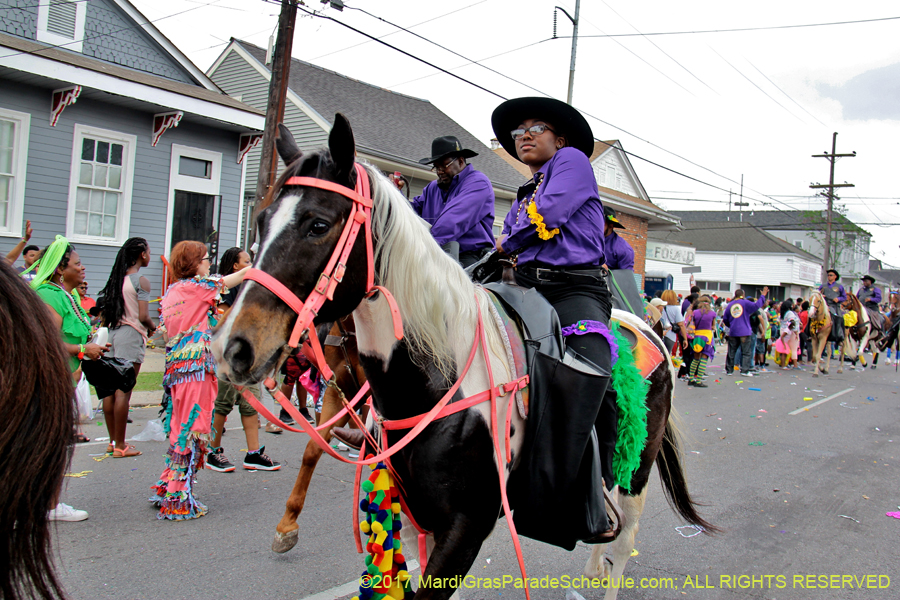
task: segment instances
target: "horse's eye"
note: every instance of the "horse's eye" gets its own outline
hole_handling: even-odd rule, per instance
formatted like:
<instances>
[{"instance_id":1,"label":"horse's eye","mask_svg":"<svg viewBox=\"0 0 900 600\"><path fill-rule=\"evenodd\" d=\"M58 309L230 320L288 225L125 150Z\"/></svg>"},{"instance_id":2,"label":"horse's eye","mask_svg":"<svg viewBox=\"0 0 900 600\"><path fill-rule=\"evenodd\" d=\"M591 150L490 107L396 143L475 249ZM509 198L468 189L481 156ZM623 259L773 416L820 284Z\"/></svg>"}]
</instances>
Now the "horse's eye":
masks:
<instances>
[{"instance_id":1,"label":"horse's eye","mask_svg":"<svg viewBox=\"0 0 900 600\"><path fill-rule=\"evenodd\" d=\"M311 224L310 229L310 235L320 236L325 234L330 228L329 224L325 221L317 220Z\"/></svg>"}]
</instances>

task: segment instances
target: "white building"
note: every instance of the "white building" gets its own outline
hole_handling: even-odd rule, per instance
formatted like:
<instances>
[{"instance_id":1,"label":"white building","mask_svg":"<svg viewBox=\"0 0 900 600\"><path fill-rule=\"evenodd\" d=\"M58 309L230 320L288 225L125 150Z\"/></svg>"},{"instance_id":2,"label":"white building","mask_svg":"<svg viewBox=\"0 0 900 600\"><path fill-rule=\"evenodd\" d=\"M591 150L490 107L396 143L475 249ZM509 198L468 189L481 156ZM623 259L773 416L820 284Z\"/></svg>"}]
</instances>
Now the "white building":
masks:
<instances>
[{"instance_id":1,"label":"white building","mask_svg":"<svg viewBox=\"0 0 900 600\"><path fill-rule=\"evenodd\" d=\"M701 222L682 220L683 231L667 233L657 232L649 234L647 264L648 279L651 272L657 277L667 273L672 276L672 289L686 296L694 282L705 292L730 298L738 287L744 290L747 296L756 296L762 287L769 286L771 299L807 297L812 288L819 284L821 259L746 222ZM698 273L682 273L683 266L701 267Z\"/></svg>"}]
</instances>

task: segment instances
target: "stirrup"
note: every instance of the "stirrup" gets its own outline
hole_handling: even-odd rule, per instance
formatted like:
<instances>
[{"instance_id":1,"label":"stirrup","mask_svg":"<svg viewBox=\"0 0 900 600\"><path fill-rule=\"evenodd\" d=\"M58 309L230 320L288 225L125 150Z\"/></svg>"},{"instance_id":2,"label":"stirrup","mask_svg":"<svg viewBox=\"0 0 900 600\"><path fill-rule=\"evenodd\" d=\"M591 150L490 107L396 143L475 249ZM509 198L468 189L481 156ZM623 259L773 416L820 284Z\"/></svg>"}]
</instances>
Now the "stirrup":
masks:
<instances>
[{"instance_id":1,"label":"stirrup","mask_svg":"<svg viewBox=\"0 0 900 600\"><path fill-rule=\"evenodd\" d=\"M607 505L607 514L613 516L614 524L612 541L618 537L624 526L626 520L624 514L604 485L603 488L604 498Z\"/></svg>"}]
</instances>

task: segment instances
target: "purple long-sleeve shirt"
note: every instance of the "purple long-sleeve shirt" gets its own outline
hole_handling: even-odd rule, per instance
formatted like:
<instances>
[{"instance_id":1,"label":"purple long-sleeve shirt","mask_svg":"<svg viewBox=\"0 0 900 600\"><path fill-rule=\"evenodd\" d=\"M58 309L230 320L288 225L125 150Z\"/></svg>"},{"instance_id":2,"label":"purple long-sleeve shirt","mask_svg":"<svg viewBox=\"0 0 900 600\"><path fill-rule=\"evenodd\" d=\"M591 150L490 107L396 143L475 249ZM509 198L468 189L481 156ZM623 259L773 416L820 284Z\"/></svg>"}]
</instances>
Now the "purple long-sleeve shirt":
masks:
<instances>
[{"instance_id":1,"label":"purple long-sleeve shirt","mask_svg":"<svg viewBox=\"0 0 900 600\"><path fill-rule=\"evenodd\" d=\"M868 301L877 305L882 302L882 294L880 289L871 285L869 288L864 287L860 289L857 295L861 303L865 305Z\"/></svg>"},{"instance_id":2,"label":"purple long-sleeve shirt","mask_svg":"<svg viewBox=\"0 0 900 600\"><path fill-rule=\"evenodd\" d=\"M568 147L561 149L535 173L534 180L519 189L518 197L504 221L503 232L506 236L502 248L509 254L518 253L518 265L535 264L562 267L601 265L605 263L603 231L604 227L604 214L592 168L586 154L574 148ZM535 199L537 212L541 215L548 232L558 227L560 232L546 241L539 238L536 226L529 218L526 205L542 173L543 179Z\"/></svg>"},{"instance_id":3,"label":"purple long-sleeve shirt","mask_svg":"<svg viewBox=\"0 0 900 600\"><path fill-rule=\"evenodd\" d=\"M723 321L725 325L729 327L729 336L734 337L751 336L752 329L750 323L749 316L765 305L765 296L761 294L759 298L755 303L745 299L736 299L729 303L726 308Z\"/></svg>"},{"instance_id":4,"label":"purple long-sleeve shirt","mask_svg":"<svg viewBox=\"0 0 900 600\"><path fill-rule=\"evenodd\" d=\"M494 218L494 193L490 180L482 173L468 164L461 172L454 177L446 190L440 188L437 181L430 182L419 196L412 201L412 208L431 225L431 233L438 244L442 245L452 241L459 241L460 253L494 246L493 226Z\"/></svg>"},{"instance_id":5,"label":"purple long-sleeve shirt","mask_svg":"<svg viewBox=\"0 0 900 600\"><path fill-rule=\"evenodd\" d=\"M604 240L604 252L607 266L609 270L625 269L634 270L634 251L630 245L613 230Z\"/></svg>"},{"instance_id":6,"label":"purple long-sleeve shirt","mask_svg":"<svg viewBox=\"0 0 900 600\"><path fill-rule=\"evenodd\" d=\"M836 282L832 284L825 283L819 286L819 289L827 301L829 307L833 307L836 299L839 304L846 302L847 298L844 287Z\"/></svg>"}]
</instances>

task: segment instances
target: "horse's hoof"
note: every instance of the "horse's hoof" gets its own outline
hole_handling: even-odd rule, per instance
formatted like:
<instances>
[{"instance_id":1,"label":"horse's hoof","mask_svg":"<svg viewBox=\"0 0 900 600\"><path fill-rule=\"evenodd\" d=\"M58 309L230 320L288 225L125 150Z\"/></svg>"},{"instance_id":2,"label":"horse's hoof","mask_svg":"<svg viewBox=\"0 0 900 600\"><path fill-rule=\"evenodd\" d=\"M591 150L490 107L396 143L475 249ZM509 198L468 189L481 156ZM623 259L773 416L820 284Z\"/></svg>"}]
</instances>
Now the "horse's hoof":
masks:
<instances>
[{"instance_id":1,"label":"horse's hoof","mask_svg":"<svg viewBox=\"0 0 900 600\"><path fill-rule=\"evenodd\" d=\"M276 553L285 553L292 549L297 543L299 539L299 528L286 533L276 532L272 545L272 551Z\"/></svg>"},{"instance_id":2,"label":"horse's hoof","mask_svg":"<svg viewBox=\"0 0 900 600\"><path fill-rule=\"evenodd\" d=\"M870 368L873 370L875 370L877 367L878 366L873 364Z\"/></svg>"},{"instance_id":3,"label":"horse's hoof","mask_svg":"<svg viewBox=\"0 0 900 600\"><path fill-rule=\"evenodd\" d=\"M818 373L814 373L813 372L812 377L816 378L820 375Z\"/></svg>"}]
</instances>

